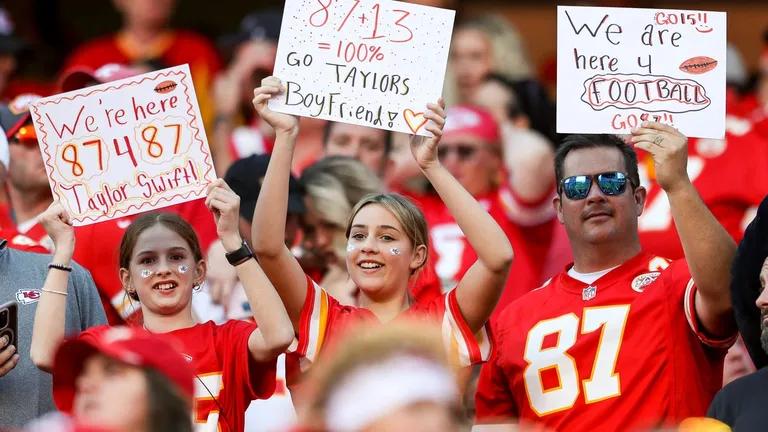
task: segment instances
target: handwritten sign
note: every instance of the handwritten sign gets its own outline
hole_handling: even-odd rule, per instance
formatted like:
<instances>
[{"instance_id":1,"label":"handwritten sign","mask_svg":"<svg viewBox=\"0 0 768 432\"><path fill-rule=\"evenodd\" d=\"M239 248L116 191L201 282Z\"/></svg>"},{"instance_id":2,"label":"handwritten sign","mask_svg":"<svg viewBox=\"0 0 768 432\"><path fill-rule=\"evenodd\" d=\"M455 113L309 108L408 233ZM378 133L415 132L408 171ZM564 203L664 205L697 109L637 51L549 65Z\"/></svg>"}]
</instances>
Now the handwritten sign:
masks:
<instances>
[{"instance_id":1,"label":"handwritten sign","mask_svg":"<svg viewBox=\"0 0 768 432\"><path fill-rule=\"evenodd\" d=\"M31 106L32 117L54 197L64 204L76 226L94 223L180 203L204 196L206 186L216 177L188 65L183 65L41 99Z\"/></svg>"},{"instance_id":2,"label":"handwritten sign","mask_svg":"<svg viewBox=\"0 0 768 432\"><path fill-rule=\"evenodd\" d=\"M650 9L558 6L557 129L559 133L614 133L625 134L645 120L656 121L672 125L689 137L723 138L725 127L726 13L720 12Z\"/></svg>"},{"instance_id":3,"label":"handwritten sign","mask_svg":"<svg viewBox=\"0 0 768 432\"><path fill-rule=\"evenodd\" d=\"M281 112L402 132L431 136L423 127L426 122L423 115L427 103L434 103L441 96L455 11L393 1L352 0L348 1L318 0L286 0L274 73L286 86L285 94L268 102L271 109Z\"/></svg>"}]
</instances>

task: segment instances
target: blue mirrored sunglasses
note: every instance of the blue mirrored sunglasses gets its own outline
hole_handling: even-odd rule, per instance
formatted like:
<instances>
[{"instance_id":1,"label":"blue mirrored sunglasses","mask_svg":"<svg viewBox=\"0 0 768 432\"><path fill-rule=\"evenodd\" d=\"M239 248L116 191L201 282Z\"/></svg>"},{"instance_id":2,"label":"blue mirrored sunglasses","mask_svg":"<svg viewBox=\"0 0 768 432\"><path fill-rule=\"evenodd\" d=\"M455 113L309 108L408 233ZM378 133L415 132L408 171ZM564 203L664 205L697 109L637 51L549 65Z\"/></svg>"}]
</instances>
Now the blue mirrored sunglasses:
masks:
<instances>
[{"instance_id":1,"label":"blue mirrored sunglasses","mask_svg":"<svg viewBox=\"0 0 768 432\"><path fill-rule=\"evenodd\" d=\"M595 180L601 192L606 195L611 196L621 195L625 191L628 180L631 184L631 182L625 174L621 172L606 172L593 175L578 175L565 178L560 181L560 188L567 198L571 200L581 200L586 198L590 191L594 179Z\"/></svg>"}]
</instances>

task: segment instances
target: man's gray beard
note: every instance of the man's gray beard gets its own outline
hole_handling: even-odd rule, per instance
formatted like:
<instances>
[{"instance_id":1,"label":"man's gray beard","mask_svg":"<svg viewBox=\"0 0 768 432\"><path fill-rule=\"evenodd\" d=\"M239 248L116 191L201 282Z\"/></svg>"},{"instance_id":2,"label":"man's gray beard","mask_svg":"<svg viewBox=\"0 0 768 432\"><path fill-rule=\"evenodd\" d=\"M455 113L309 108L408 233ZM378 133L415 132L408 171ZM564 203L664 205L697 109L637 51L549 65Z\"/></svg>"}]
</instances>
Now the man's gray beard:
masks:
<instances>
[{"instance_id":1,"label":"man's gray beard","mask_svg":"<svg viewBox=\"0 0 768 432\"><path fill-rule=\"evenodd\" d=\"M768 354L768 329L762 321L762 315L761 317L761 335L760 337L761 345L765 353Z\"/></svg>"}]
</instances>

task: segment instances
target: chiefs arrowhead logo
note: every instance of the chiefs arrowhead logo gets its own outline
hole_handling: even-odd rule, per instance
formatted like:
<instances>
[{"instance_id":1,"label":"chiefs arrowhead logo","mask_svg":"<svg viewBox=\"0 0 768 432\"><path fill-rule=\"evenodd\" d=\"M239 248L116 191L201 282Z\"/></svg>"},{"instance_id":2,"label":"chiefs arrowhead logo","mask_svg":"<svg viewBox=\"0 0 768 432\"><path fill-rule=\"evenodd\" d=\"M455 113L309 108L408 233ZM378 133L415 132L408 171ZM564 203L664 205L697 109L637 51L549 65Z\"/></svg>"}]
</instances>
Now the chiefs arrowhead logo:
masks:
<instances>
[{"instance_id":1,"label":"chiefs arrowhead logo","mask_svg":"<svg viewBox=\"0 0 768 432\"><path fill-rule=\"evenodd\" d=\"M643 274L639 275L632 280L631 284L631 288L635 291L639 293L643 292L646 286L652 283L657 279L661 272L650 272Z\"/></svg>"},{"instance_id":2,"label":"chiefs arrowhead logo","mask_svg":"<svg viewBox=\"0 0 768 432\"><path fill-rule=\"evenodd\" d=\"M41 294L41 290L36 289L23 290L23 289L16 292L16 299L19 304L26 305L38 302Z\"/></svg>"}]
</instances>

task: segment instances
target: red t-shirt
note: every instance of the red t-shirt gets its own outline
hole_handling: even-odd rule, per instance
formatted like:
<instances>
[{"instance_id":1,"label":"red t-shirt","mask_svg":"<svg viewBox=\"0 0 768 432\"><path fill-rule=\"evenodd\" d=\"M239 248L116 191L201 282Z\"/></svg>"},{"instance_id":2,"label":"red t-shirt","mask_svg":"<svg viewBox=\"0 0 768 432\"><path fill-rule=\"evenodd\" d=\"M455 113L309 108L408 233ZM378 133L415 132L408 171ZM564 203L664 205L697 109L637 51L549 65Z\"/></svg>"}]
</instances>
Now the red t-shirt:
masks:
<instances>
[{"instance_id":1,"label":"red t-shirt","mask_svg":"<svg viewBox=\"0 0 768 432\"><path fill-rule=\"evenodd\" d=\"M768 192L768 143L753 131L749 122L728 116L725 140L703 139L690 139L688 146L688 175L705 203L716 218L736 241L740 240L746 226L754 215L753 211ZM648 190L644 211L638 222L641 243L644 249L655 254L676 259L683 257L683 251L672 218L669 202L666 194L654 180L652 172L652 161L646 152L638 151L639 167L641 182Z\"/></svg>"},{"instance_id":2,"label":"red t-shirt","mask_svg":"<svg viewBox=\"0 0 768 432\"><path fill-rule=\"evenodd\" d=\"M540 285L542 266L548 253L554 227L554 211L548 199L536 205L527 206L520 203L509 189L501 188L477 199L499 225L508 237L514 250L514 259L501 297L494 312L494 321L498 314L506 305L532 289ZM435 263L435 270L445 292L453 288L477 259L476 254L448 209L436 193L413 198L424 212L429 228L431 246L430 253ZM516 222L522 217L526 218L526 225Z\"/></svg>"},{"instance_id":3,"label":"red t-shirt","mask_svg":"<svg viewBox=\"0 0 768 432\"><path fill-rule=\"evenodd\" d=\"M243 431L245 422L245 412L252 400L269 398L274 392L276 383L276 359L262 363L257 363L252 359L248 346L248 340L251 334L257 327L255 323L237 320L232 320L218 326L211 321L164 334L177 340L184 347L183 356L193 363L195 376L194 420L196 431Z\"/></svg>"},{"instance_id":4,"label":"red t-shirt","mask_svg":"<svg viewBox=\"0 0 768 432\"><path fill-rule=\"evenodd\" d=\"M307 293L301 313L300 325L295 352L300 358L311 362L315 360L323 348L334 343L347 329L360 323L375 323L379 321L372 312L365 308L342 305L307 276ZM486 360L490 354L492 341L487 326L477 333L473 335L460 310L453 290L429 302L415 303L400 315L401 318L426 320L441 325L443 337L447 351L463 365L480 363Z\"/></svg>"},{"instance_id":5,"label":"red t-shirt","mask_svg":"<svg viewBox=\"0 0 768 432\"><path fill-rule=\"evenodd\" d=\"M476 399L477 423L493 423L494 419L519 418L522 423L537 423L553 430L641 430L667 424L675 424L687 417L704 415L711 400L721 386L724 354L737 335L723 340L712 340L700 330L694 303L696 288L684 260L674 262L643 252L588 285L572 278L564 271L540 288L512 303L500 316L501 325L495 327L497 351L481 372Z\"/></svg>"}]
</instances>

